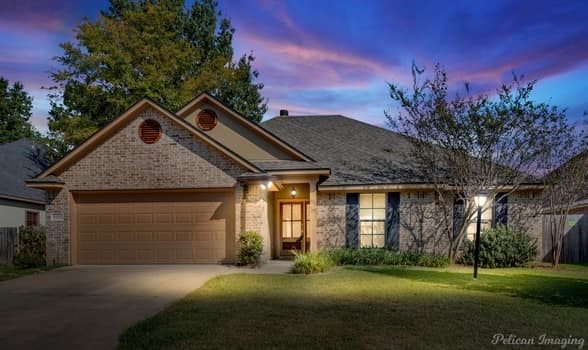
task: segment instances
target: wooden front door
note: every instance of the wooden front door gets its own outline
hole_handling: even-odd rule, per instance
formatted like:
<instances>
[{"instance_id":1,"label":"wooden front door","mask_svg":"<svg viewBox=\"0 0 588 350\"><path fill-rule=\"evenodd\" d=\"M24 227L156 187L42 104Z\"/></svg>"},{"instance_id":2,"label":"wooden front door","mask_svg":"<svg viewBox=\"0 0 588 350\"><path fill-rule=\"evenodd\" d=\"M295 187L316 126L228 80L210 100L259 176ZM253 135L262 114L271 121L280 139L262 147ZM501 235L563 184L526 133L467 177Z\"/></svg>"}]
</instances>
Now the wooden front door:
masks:
<instances>
[{"instance_id":1,"label":"wooden front door","mask_svg":"<svg viewBox=\"0 0 588 350\"><path fill-rule=\"evenodd\" d=\"M308 202L302 201L289 201L280 203L280 225L279 229L280 233L280 246L281 250L280 255L285 256L291 256L294 250L303 252L307 251L309 244L307 236L307 231L308 221L307 212Z\"/></svg>"}]
</instances>

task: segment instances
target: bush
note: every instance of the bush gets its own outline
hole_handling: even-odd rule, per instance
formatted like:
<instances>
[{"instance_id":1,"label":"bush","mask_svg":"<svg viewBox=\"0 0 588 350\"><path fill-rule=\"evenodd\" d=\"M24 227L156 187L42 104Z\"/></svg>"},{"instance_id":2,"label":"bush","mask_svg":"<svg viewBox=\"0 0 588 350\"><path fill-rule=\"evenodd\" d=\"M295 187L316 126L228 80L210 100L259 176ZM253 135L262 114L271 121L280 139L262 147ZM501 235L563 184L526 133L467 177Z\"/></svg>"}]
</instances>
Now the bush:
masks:
<instances>
[{"instance_id":1,"label":"bush","mask_svg":"<svg viewBox=\"0 0 588 350\"><path fill-rule=\"evenodd\" d=\"M19 230L19 245L14 260L15 265L22 268L33 268L45 266L46 262L45 256L46 246L45 244L46 240L45 230L40 227L21 227Z\"/></svg>"},{"instance_id":2,"label":"bush","mask_svg":"<svg viewBox=\"0 0 588 350\"><path fill-rule=\"evenodd\" d=\"M534 261L537 253L536 241L532 239L524 232L503 226L499 226L495 228L485 230L481 236L480 243L480 266L490 268L527 266ZM475 241L466 241L463 254L460 260L461 263L468 265L474 265Z\"/></svg>"},{"instance_id":3,"label":"bush","mask_svg":"<svg viewBox=\"0 0 588 350\"><path fill-rule=\"evenodd\" d=\"M360 249L338 249L314 253L296 254L293 270L294 273L307 273L323 272L336 265L372 265L405 266L442 267L447 267L450 262L448 258L444 256L417 253L409 251L401 252L383 249L365 248Z\"/></svg>"},{"instance_id":4,"label":"bush","mask_svg":"<svg viewBox=\"0 0 588 350\"><path fill-rule=\"evenodd\" d=\"M255 232L250 231L241 233L239 237L239 257L238 255L239 265L256 266L260 264L263 247L263 239L259 234Z\"/></svg>"},{"instance_id":5,"label":"bush","mask_svg":"<svg viewBox=\"0 0 588 350\"><path fill-rule=\"evenodd\" d=\"M392 250L365 248L360 249L336 249L329 252L334 261L338 265L380 265L403 266L443 267L449 266L449 259L444 256L425 254L409 251L400 252Z\"/></svg>"},{"instance_id":6,"label":"bush","mask_svg":"<svg viewBox=\"0 0 588 350\"><path fill-rule=\"evenodd\" d=\"M316 253L304 253L294 252L295 258L293 266L291 272L297 274L308 274L325 272L335 266L335 263L331 255L326 251L320 251Z\"/></svg>"}]
</instances>

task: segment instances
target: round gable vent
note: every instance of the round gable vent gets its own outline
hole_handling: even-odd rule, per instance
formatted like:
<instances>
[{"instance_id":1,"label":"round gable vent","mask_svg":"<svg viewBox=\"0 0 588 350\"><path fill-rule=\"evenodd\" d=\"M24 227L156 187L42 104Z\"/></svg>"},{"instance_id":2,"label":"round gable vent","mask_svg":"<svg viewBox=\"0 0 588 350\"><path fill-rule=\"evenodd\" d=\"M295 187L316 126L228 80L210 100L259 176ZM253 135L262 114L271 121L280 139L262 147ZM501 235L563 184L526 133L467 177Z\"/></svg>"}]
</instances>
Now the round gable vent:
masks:
<instances>
[{"instance_id":1,"label":"round gable vent","mask_svg":"<svg viewBox=\"0 0 588 350\"><path fill-rule=\"evenodd\" d=\"M196 120L198 127L203 130L206 131L212 130L216 125L217 123L217 116L215 112L209 109L204 109L197 114Z\"/></svg>"},{"instance_id":2,"label":"round gable vent","mask_svg":"<svg viewBox=\"0 0 588 350\"><path fill-rule=\"evenodd\" d=\"M160 138L162 129L160 124L156 121L152 119L147 119L140 125L139 130L139 135L142 141L147 144L153 144L157 142Z\"/></svg>"}]
</instances>

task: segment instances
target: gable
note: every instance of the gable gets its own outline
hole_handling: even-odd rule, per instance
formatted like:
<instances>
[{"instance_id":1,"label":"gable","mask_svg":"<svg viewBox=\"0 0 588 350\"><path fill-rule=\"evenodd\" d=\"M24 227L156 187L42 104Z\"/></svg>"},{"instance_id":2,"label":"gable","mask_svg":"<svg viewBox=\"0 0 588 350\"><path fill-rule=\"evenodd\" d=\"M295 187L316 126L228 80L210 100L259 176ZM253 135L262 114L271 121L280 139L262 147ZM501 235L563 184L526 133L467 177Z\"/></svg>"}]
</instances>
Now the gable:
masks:
<instances>
[{"instance_id":1,"label":"gable","mask_svg":"<svg viewBox=\"0 0 588 350\"><path fill-rule=\"evenodd\" d=\"M146 108L136 112L136 116L132 118L112 135L68 168L60 175L70 190L99 190L209 188L234 187L237 176L249 170L168 117L152 108ZM156 120L161 126L161 136L154 144L148 144L142 141L138 131L141 124L148 119Z\"/></svg>"},{"instance_id":2,"label":"gable","mask_svg":"<svg viewBox=\"0 0 588 350\"><path fill-rule=\"evenodd\" d=\"M60 174L76 162L80 160L106 140L139 115L149 109L156 111L159 115L167 118L181 128L185 130L196 138L208 144L248 170L256 173L262 171L254 165L211 138L190 124L160 106L148 98L144 98L132 106L124 113L116 118L62 158L30 181L40 181L51 176Z\"/></svg>"},{"instance_id":3,"label":"gable","mask_svg":"<svg viewBox=\"0 0 588 350\"><path fill-rule=\"evenodd\" d=\"M208 135L228 148L250 161L291 160L303 160L310 161L308 157L260 127L229 109L213 98L205 94L203 94L176 113L191 124L198 128L198 124L196 118L201 111L207 109L211 110L217 115L217 122L214 128L208 131L203 131Z\"/></svg>"}]
</instances>

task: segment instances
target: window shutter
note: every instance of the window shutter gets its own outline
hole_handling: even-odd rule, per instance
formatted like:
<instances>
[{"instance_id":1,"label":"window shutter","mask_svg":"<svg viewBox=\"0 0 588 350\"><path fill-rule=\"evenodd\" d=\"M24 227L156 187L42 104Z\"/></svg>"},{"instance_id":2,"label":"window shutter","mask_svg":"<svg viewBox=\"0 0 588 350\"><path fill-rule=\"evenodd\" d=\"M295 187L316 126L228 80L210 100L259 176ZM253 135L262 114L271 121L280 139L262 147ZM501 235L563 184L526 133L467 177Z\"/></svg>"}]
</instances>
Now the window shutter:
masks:
<instances>
[{"instance_id":1,"label":"window shutter","mask_svg":"<svg viewBox=\"0 0 588 350\"><path fill-rule=\"evenodd\" d=\"M347 193L346 202L346 224L345 228L346 242L346 247L351 248L359 248L359 193Z\"/></svg>"},{"instance_id":2,"label":"window shutter","mask_svg":"<svg viewBox=\"0 0 588 350\"><path fill-rule=\"evenodd\" d=\"M386 214L386 248L397 249L399 248L400 220L399 204L400 204L400 192L391 192L387 193Z\"/></svg>"},{"instance_id":3,"label":"window shutter","mask_svg":"<svg viewBox=\"0 0 588 350\"><path fill-rule=\"evenodd\" d=\"M508 196L504 193L498 193L496 196L497 201L495 201L494 214L493 222L493 226L502 225L506 226L508 222Z\"/></svg>"},{"instance_id":4,"label":"window shutter","mask_svg":"<svg viewBox=\"0 0 588 350\"><path fill-rule=\"evenodd\" d=\"M464 201L456 195L453 205L453 234L455 238L458 234L461 228L461 224L462 224L464 219L465 205Z\"/></svg>"}]
</instances>

